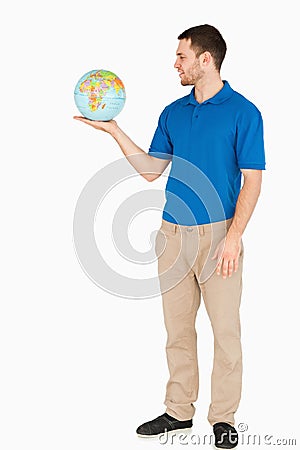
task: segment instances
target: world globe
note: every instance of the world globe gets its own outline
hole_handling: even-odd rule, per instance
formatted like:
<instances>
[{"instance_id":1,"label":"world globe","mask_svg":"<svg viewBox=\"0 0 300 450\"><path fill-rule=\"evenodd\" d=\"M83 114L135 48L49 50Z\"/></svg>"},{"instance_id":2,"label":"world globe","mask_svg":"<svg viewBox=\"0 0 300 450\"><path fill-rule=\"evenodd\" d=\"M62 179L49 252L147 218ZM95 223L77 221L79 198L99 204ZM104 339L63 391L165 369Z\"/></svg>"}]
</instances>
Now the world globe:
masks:
<instances>
[{"instance_id":1,"label":"world globe","mask_svg":"<svg viewBox=\"0 0 300 450\"><path fill-rule=\"evenodd\" d=\"M113 72L106 70L93 70L86 73L80 78L75 87L74 94L75 103L78 109L83 116L91 120L108 121L117 116L123 108L125 103L126 97L124 85L120 78Z\"/></svg>"}]
</instances>

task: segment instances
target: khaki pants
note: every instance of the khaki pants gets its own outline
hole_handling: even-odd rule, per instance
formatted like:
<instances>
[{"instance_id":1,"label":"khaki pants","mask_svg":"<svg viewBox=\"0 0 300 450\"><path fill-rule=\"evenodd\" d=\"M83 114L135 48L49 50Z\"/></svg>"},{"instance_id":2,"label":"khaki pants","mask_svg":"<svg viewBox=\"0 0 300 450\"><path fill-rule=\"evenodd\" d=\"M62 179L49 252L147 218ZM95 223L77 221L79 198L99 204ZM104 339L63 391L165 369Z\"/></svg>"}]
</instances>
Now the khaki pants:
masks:
<instances>
[{"instance_id":1,"label":"khaki pants","mask_svg":"<svg viewBox=\"0 0 300 450\"><path fill-rule=\"evenodd\" d=\"M158 272L163 305L164 320L167 332L166 354L170 376L166 389L165 406L168 414L180 420L190 420L195 414L194 403L198 396L199 379L197 355L197 334L195 328L195 322L202 295L211 324L214 336L214 360L211 381L211 403L209 408L208 419L211 425L218 422L226 422L234 426L234 414L238 407L241 394L242 360L239 311L242 288L243 243L239 261L238 271L229 278L223 279L222 274L217 275L215 270L217 261L212 259L216 247L226 235L232 219L205 225L187 226L177 225L163 220L156 237L155 249L158 260Z\"/></svg>"}]
</instances>

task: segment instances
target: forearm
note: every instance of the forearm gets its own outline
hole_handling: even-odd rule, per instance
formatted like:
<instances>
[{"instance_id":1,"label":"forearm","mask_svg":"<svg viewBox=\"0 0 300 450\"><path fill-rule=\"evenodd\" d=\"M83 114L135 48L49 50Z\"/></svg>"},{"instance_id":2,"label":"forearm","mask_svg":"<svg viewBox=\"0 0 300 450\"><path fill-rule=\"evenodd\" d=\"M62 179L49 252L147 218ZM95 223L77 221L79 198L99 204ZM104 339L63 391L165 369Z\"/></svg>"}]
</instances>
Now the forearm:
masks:
<instances>
[{"instance_id":1,"label":"forearm","mask_svg":"<svg viewBox=\"0 0 300 450\"><path fill-rule=\"evenodd\" d=\"M153 181L161 175L171 160L171 158L166 159L152 156L144 151L133 142L119 127L116 121L112 120L107 122L101 121L93 121L81 116L74 116L74 119L78 120L87 124L98 130L101 130L110 134L118 144L126 158L136 171L148 181Z\"/></svg>"},{"instance_id":2,"label":"forearm","mask_svg":"<svg viewBox=\"0 0 300 450\"><path fill-rule=\"evenodd\" d=\"M245 181L243 186L239 194L234 215L233 220L227 234L233 237L241 238L244 231L249 221L257 203L258 198L260 194L260 183L254 182L248 181L250 182Z\"/></svg>"},{"instance_id":3,"label":"forearm","mask_svg":"<svg viewBox=\"0 0 300 450\"><path fill-rule=\"evenodd\" d=\"M135 169L141 175L150 182L151 175L150 174L153 163L152 162L152 157L134 143L118 126L111 132L111 136L115 139L123 153L129 162Z\"/></svg>"}]
</instances>

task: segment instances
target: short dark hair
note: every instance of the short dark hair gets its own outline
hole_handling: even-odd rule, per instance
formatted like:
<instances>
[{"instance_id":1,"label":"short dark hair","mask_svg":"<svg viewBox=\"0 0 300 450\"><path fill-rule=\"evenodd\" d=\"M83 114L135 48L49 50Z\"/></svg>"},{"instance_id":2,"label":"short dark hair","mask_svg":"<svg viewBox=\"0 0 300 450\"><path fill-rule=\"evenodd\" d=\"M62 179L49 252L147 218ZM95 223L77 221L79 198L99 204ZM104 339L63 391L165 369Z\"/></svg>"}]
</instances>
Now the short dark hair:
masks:
<instances>
[{"instance_id":1,"label":"short dark hair","mask_svg":"<svg viewBox=\"0 0 300 450\"><path fill-rule=\"evenodd\" d=\"M226 43L221 34L216 28L207 24L196 26L190 28L186 30L178 36L178 40L187 39L191 39L191 48L195 51L197 58L202 53L206 51L210 52L212 56L217 70L220 71L221 66L225 56L227 48Z\"/></svg>"}]
</instances>

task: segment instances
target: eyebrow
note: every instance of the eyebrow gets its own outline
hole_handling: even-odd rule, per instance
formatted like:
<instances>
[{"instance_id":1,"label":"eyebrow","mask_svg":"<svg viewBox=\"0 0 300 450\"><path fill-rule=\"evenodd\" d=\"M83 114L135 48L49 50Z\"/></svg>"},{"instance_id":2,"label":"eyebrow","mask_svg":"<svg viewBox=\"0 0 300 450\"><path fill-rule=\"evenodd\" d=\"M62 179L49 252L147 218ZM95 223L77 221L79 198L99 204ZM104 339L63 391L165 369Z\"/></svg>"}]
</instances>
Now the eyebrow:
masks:
<instances>
[{"instance_id":1,"label":"eyebrow","mask_svg":"<svg viewBox=\"0 0 300 450\"><path fill-rule=\"evenodd\" d=\"M181 56L179 55L184 55L184 53L180 52L176 52L176 55Z\"/></svg>"}]
</instances>

